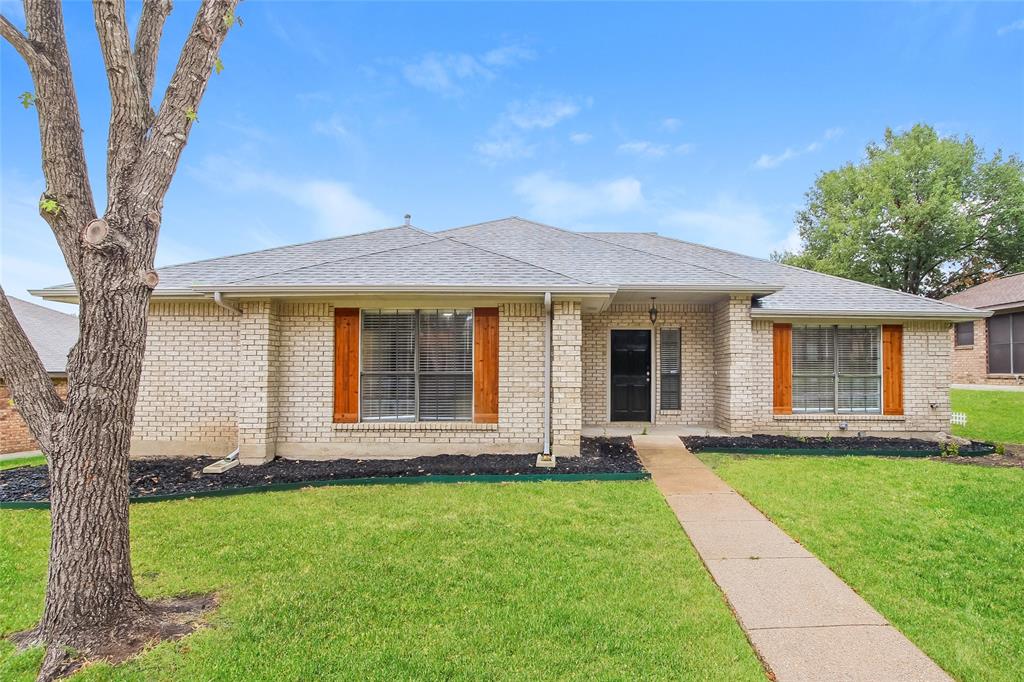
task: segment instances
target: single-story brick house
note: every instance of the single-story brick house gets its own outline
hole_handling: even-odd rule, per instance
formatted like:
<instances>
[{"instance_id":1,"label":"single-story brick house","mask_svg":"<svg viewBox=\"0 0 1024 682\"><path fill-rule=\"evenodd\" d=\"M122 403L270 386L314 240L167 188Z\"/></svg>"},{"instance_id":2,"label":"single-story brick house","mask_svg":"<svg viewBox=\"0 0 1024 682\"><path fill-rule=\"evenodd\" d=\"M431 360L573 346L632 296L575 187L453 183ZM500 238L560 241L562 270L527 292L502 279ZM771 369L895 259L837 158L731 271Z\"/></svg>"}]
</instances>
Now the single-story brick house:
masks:
<instances>
[{"instance_id":1,"label":"single-story brick house","mask_svg":"<svg viewBox=\"0 0 1024 682\"><path fill-rule=\"evenodd\" d=\"M134 429L136 455L226 453L238 446L244 463L259 463L271 458L392 457L418 454L504 452L578 454L581 433L611 424L701 426L733 432L934 434L949 428L950 325L984 316L981 312L648 233L572 232L515 217L431 233L410 225L163 268L152 300L147 351ZM33 292L52 300L75 300L75 290L64 286Z\"/></svg>"},{"instance_id":2,"label":"single-story brick house","mask_svg":"<svg viewBox=\"0 0 1024 682\"><path fill-rule=\"evenodd\" d=\"M68 354L78 338L79 326L77 317L10 296L7 297L12 310L28 339L38 354L59 395L63 398L67 392L66 366ZM21 416L2 377L0 377L0 454L34 451L38 450L38 445Z\"/></svg>"},{"instance_id":3,"label":"single-story brick house","mask_svg":"<svg viewBox=\"0 0 1024 682\"><path fill-rule=\"evenodd\" d=\"M1024 273L1018 273L979 284L942 300L948 303L991 311L991 316L986 320L958 322L952 332L954 341L952 378L955 383L1004 385L1011 384L1024 384Z\"/></svg>"}]
</instances>

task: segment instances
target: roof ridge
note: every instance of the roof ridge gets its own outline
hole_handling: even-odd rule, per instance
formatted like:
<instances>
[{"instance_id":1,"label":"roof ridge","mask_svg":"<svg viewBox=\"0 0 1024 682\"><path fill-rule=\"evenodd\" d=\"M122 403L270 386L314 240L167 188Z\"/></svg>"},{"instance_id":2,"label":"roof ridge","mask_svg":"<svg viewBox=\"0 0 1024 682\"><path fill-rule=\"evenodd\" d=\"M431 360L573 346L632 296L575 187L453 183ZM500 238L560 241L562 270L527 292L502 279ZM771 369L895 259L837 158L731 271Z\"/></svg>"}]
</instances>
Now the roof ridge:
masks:
<instances>
[{"instance_id":1,"label":"roof ridge","mask_svg":"<svg viewBox=\"0 0 1024 682\"><path fill-rule=\"evenodd\" d=\"M420 243L399 245L368 252L349 255L343 257L306 264L300 266L262 274L254 277L247 277L227 282L224 284L236 284L283 274L296 272L302 270L340 262L357 258L371 256L412 247L416 247L447 240L448 238L438 237L425 233L435 238L431 241L425 241Z\"/></svg>"},{"instance_id":2,"label":"roof ridge","mask_svg":"<svg viewBox=\"0 0 1024 682\"><path fill-rule=\"evenodd\" d=\"M462 241L454 237L442 237L441 239L452 241L484 252L489 253L517 262L524 264L536 269L550 272L574 281L586 284L599 285L605 285L608 283L598 282L593 282L586 280L543 266L538 265L525 260Z\"/></svg>"},{"instance_id":3,"label":"roof ridge","mask_svg":"<svg viewBox=\"0 0 1024 682\"><path fill-rule=\"evenodd\" d=\"M945 305L967 311L974 311L975 309L962 306L923 296L916 295L877 285L804 268L741 253L717 247L709 246L672 237L658 234L658 238L664 239L721 252L763 262L776 266L800 271L865 286L919 300L930 301L941 305Z\"/></svg>"},{"instance_id":4,"label":"roof ridge","mask_svg":"<svg viewBox=\"0 0 1024 682\"><path fill-rule=\"evenodd\" d=\"M358 232L345 235L340 235L291 244L287 244L244 252L225 255L172 264L157 269L160 270L237 257L302 246L373 234L383 232L410 228L429 236L434 236L432 233L410 225L402 225L377 229L364 232Z\"/></svg>"},{"instance_id":5,"label":"roof ridge","mask_svg":"<svg viewBox=\"0 0 1024 682\"><path fill-rule=\"evenodd\" d=\"M733 278L739 280L756 284L771 285L775 285L772 283L738 276L734 274L699 264L684 261L657 253L607 240L598 238L590 234L581 232L573 232L573 234L577 234L586 238L623 248L629 249L640 253L676 263L681 263L686 265ZM629 234L639 234L637 233L626 233Z\"/></svg>"}]
</instances>

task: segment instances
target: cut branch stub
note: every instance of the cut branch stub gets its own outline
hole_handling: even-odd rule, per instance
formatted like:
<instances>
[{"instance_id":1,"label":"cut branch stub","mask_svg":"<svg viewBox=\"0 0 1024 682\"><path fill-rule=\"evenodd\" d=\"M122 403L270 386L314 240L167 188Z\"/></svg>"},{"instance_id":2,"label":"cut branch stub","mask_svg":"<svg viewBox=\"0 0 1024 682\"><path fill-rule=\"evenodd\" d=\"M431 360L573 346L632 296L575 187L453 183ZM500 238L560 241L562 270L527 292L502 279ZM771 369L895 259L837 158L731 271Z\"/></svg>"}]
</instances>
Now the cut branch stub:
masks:
<instances>
[{"instance_id":1,"label":"cut branch stub","mask_svg":"<svg viewBox=\"0 0 1024 682\"><path fill-rule=\"evenodd\" d=\"M86 225L83 236L84 240L92 246L96 246L102 243L108 236L110 232L109 227L106 221L102 219L96 219L91 221Z\"/></svg>"},{"instance_id":2,"label":"cut branch stub","mask_svg":"<svg viewBox=\"0 0 1024 682\"><path fill-rule=\"evenodd\" d=\"M161 222L161 215L159 211L155 210L152 210L146 213L146 221L148 225L151 229L159 229Z\"/></svg>"},{"instance_id":3,"label":"cut branch stub","mask_svg":"<svg viewBox=\"0 0 1024 682\"><path fill-rule=\"evenodd\" d=\"M155 289L159 282L159 274L154 270L139 270L139 279L144 285L151 289Z\"/></svg>"}]
</instances>

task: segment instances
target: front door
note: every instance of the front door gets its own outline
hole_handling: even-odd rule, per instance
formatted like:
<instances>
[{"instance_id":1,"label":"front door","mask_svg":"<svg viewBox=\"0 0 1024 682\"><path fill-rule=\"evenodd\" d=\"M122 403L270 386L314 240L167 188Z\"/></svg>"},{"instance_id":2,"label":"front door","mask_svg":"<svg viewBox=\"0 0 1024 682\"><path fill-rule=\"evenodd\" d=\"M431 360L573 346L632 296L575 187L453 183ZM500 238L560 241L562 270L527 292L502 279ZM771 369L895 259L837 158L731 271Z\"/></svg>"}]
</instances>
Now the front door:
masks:
<instances>
[{"instance_id":1,"label":"front door","mask_svg":"<svg viewBox=\"0 0 1024 682\"><path fill-rule=\"evenodd\" d=\"M612 421L651 421L651 330L611 330L610 375L610 392L611 412L610 417Z\"/></svg>"}]
</instances>

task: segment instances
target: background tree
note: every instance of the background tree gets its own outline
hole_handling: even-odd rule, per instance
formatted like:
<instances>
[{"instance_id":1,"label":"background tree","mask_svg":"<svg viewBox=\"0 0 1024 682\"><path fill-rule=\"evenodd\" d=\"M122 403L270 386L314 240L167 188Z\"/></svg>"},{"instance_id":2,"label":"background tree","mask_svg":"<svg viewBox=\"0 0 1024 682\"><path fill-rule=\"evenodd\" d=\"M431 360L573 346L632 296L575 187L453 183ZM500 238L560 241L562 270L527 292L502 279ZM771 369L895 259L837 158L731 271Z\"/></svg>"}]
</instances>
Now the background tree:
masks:
<instances>
[{"instance_id":1,"label":"background tree","mask_svg":"<svg viewBox=\"0 0 1024 682\"><path fill-rule=\"evenodd\" d=\"M0 16L0 34L19 52L30 72L35 90L21 101L37 110L45 185L39 212L54 233L80 298L80 336L68 359L68 398L61 402L0 287L0 371L49 463L52 529L44 610L37 628L18 636L19 644L47 646L41 680L66 672L68 646L88 655L102 655L180 630L188 602L151 604L135 591L129 554L128 454L146 335L147 309L157 277L153 267L163 203L212 71L219 66L218 51L235 18L236 0L202 0L160 105L155 111L151 106L158 53L165 21L172 8L170 0L144 0L132 45L123 0L94 0L94 19L108 79L111 104L106 165L107 207L98 218L89 182L79 114L60 3L56 0L24 0L25 32Z\"/></svg>"},{"instance_id":2,"label":"background tree","mask_svg":"<svg viewBox=\"0 0 1024 682\"><path fill-rule=\"evenodd\" d=\"M1024 269L1024 167L1016 156L1004 160L999 152L987 161L971 138L940 137L930 125L915 125L911 130L898 135L887 128L883 145L868 144L865 161L820 174L807 196L807 206L795 216L803 246L798 253L773 254L773 258L786 263L915 294L942 297L996 276Z\"/></svg>"}]
</instances>

